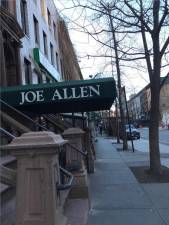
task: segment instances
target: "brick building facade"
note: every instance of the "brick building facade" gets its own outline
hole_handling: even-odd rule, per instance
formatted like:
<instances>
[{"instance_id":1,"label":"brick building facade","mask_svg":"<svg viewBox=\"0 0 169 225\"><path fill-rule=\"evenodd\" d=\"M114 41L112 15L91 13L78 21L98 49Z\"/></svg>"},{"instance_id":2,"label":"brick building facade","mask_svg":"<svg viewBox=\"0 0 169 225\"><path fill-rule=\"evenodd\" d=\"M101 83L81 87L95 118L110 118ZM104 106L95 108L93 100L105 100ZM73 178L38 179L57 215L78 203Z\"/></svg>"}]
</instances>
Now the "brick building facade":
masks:
<instances>
[{"instance_id":1,"label":"brick building facade","mask_svg":"<svg viewBox=\"0 0 169 225\"><path fill-rule=\"evenodd\" d=\"M150 113L151 98L150 85L148 84L147 86L143 88L140 92L133 96L132 94L132 96L128 102L128 104L130 116L132 118L133 122L139 123L141 125L148 125L149 121ZM162 126L167 126L169 123L169 75L165 76L167 77L161 78L161 82L160 101L160 107L159 105L160 113L160 118L159 125Z\"/></svg>"}]
</instances>

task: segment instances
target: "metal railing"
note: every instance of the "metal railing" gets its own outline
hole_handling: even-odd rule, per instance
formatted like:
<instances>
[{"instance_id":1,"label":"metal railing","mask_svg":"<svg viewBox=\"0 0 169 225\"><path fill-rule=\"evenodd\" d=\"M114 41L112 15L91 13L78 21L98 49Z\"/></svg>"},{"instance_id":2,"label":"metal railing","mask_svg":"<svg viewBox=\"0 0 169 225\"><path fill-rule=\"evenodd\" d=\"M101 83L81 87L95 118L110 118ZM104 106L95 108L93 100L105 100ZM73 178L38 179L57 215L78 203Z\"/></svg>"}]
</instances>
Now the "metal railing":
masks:
<instances>
[{"instance_id":1,"label":"metal railing","mask_svg":"<svg viewBox=\"0 0 169 225\"><path fill-rule=\"evenodd\" d=\"M11 106L7 103L0 99L0 102L6 106L7 107L13 110L28 120L32 123L34 124L34 126L41 128L41 129L46 131L50 131L50 130L43 126L33 120L28 116L21 112L15 108ZM72 182L72 177L73 175L68 171L64 168L62 167L60 167L63 174L67 175L71 178L70 179L69 183L64 186L65 185L60 185L58 188L58 190L61 190L68 189L68 188ZM72 148L70 149L76 150L74 151L78 152L85 157L87 166L88 168L88 153L86 151L80 150L71 144L69 143L68 142L68 146ZM10 136L11 139L15 138L15 136L11 134L7 131L2 128L2 133L3 131L6 135Z\"/></svg>"},{"instance_id":2,"label":"metal railing","mask_svg":"<svg viewBox=\"0 0 169 225\"><path fill-rule=\"evenodd\" d=\"M16 185L16 170L9 168L3 165L0 165L0 179L2 183L7 185L14 186ZM17 137L15 136L9 132L4 129L5 128L0 127L0 132L4 134L10 138L11 139L13 139ZM15 160L16 159L12 160L15 161Z\"/></svg>"},{"instance_id":3,"label":"metal railing","mask_svg":"<svg viewBox=\"0 0 169 225\"><path fill-rule=\"evenodd\" d=\"M62 167L60 166L59 168L61 173L67 176L68 178L69 176L69 181L65 184L56 184L56 187L57 191L61 191L69 189L73 186L72 185L74 178L73 174L68 171Z\"/></svg>"},{"instance_id":4,"label":"metal railing","mask_svg":"<svg viewBox=\"0 0 169 225\"><path fill-rule=\"evenodd\" d=\"M0 165L0 174L1 182L5 184L15 186L16 184L16 170L8 168L2 165ZM60 172L70 178L68 182L66 184L62 184L56 185L57 192L58 191L60 191L65 190L71 188L74 177L73 177L72 173L71 173L65 169L63 167L59 166ZM16 136L15 136L9 132L4 129L0 127L0 132L1 132L6 135L12 139L16 138Z\"/></svg>"},{"instance_id":5,"label":"metal railing","mask_svg":"<svg viewBox=\"0 0 169 225\"><path fill-rule=\"evenodd\" d=\"M13 110L22 116L27 119L31 122L36 126L37 126L43 130L46 131L50 131L50 130L43 126L33 120L28 116L23 113L15 108L11 106L7 103L5 102L1 99L0 98L0 102L9 108ZM69 146L80 153L85 156L87 155L87 152L82 151L75 147L69 143L68 144Z\"/></svg>"},{"instance_id":6,"label":"metal railing","mask_svg":"<svg viewBox=\"0 0 169 225\"><path fill-rule=\"evenodd\" d=\"M66 144L74 150L78 152L84 156L87 156L88 154L88 152L86 151L80 150L71 144L69 143Z\"/></svg>"},{"instance_id":7,"label":"metal railing","mask_svg":"<svg viewBox=\"0 0 169 225\"><path fill-rule=\"evenodd\" d=\"M12 139L16 137L17 136L15 136L1 127L0 128L0 132L6 135L10 138Z\"/></svg>"},{"instance_id":8,"label":"metal railing","mask_svg":"<svg viewBox=\"0 0 169 225\"><path fill-rule=\"evenodd\" d=\"M6 167L7 166L0 165L0 179L2 183L10 186L15 186L16 184L16 170Z\"/></svg>"},{"instance_id":9,"label":"metal railing","mask_svg":"<svg viewBox=\"0 0 169 225\"><path fill-rule=\"evenodd\" d=\"M26 119L30 122L34 124L33 125L36 127L34 128L38 127L42 129L42 130L49 131L46 127L43 126L36 122L28 116L23 113L10 105L2 100L1 98L0 101L1 105L2 103L1 107L3 107L3 105L10 109L14 110L14 111Z\"/></svg>"}]
</instances>

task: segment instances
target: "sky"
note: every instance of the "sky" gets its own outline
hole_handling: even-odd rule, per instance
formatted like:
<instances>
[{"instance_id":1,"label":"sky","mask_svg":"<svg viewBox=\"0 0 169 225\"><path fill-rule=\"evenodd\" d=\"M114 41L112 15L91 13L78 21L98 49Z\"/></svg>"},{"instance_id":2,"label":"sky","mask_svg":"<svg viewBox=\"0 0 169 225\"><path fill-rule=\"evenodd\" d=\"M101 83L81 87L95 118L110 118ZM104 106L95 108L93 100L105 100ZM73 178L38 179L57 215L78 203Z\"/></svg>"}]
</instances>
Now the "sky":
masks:
<instances>
[{"instance_id":1,"label":"sky","mask_svg":"<svg viewBox=\"0 0 169 225\"><path fill-rule=\"evenodd\" d=\"M67 10L62 10L65 5L69 5L70 0L54 0L57 8L62 17L65 19L68 25L69 32L71 40L75 49L78 60L84 79L89 79L90 75L94 76L95 74L103 72L103 76L107 77L108 76L114 76L116 80L116 72L115 65L111 65L108 60L109 59L104 58L92 57L88 57L88 55L100 55L103 53L103 49L99 45L93 38L86 34L78 31L72 28L72 24L70 20L76 18L76 22L79 23L83 22L83 15L79 17L79 12L73 9ZM122 68L122 85L126 87L126 91L128 99L131 94L136 94L149 83L148 75L145 69L142 71L138 70L136 64L136 68L126 67ZM135 41L139 43L142 40L137 37L136 36ZM130 63L127 65L132 66L132 64Z\"/></svg>"}]
</instances>

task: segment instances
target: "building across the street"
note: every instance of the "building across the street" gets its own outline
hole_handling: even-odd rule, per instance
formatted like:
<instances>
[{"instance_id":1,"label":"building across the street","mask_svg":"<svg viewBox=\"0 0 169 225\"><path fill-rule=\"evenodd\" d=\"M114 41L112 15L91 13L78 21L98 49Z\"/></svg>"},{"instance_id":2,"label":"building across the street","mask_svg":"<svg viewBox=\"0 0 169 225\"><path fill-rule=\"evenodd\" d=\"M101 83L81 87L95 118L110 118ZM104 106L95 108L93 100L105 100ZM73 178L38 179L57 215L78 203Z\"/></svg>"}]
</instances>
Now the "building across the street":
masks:
<instances>
[{"instance_id":1,"label":"building across the street","mask_svg":"<svg viewBox=\"0 0 169 225\"><path fill-rule=\"evenodd\" d=\"M141 91L136 94L131 96L128 102L129 113L132 120L134 122L139 125L146 126L149 124L150 114L151 93L150 90L150 84L148 84L148 85L141 90ZM169 124L169 74L165 77L161 78L161 82L160 99L160 103L159 107L160 111L160 117L159 126L165 127L166 126Z\"/></svg>"}]
</instances>

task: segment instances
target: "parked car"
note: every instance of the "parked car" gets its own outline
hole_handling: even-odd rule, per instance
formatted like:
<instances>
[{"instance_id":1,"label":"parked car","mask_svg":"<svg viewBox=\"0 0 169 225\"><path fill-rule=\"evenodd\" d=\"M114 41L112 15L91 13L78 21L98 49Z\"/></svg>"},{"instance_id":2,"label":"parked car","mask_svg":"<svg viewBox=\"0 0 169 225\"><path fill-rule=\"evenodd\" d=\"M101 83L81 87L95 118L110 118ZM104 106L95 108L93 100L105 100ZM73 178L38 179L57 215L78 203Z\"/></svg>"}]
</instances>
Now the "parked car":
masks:
<instances>
[{"instance_id":1,"label":"parked car","mask_svg":"<svg viewBox=\"0 0 169 225\"><path fill-rule=\"evenodd\" d=\"M125 130L127 135L127 139L130 139L128 140L133 139L140 139L140 133L137 128L135 128L133 124L130 124L130 127L129 129L129 124L126 124L125 126ZM120 129L120 138L122 138L122 129ZM131 134L130 132L130 128L131 128Z\"/></svg>"}]
</instances>

